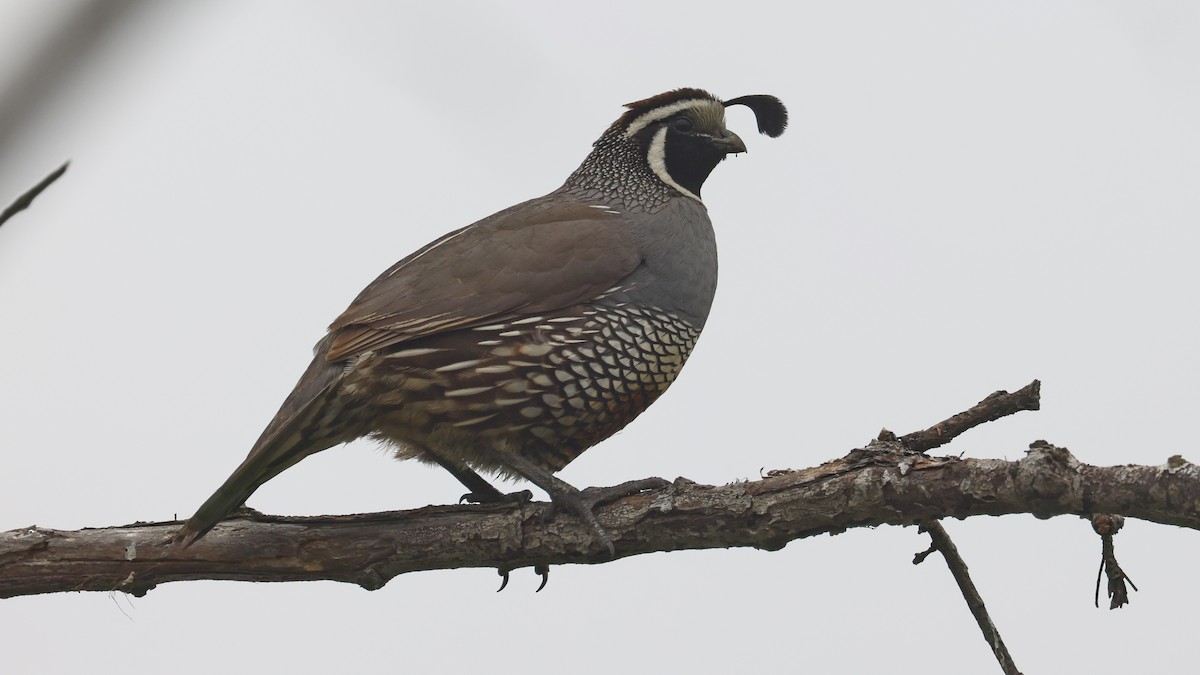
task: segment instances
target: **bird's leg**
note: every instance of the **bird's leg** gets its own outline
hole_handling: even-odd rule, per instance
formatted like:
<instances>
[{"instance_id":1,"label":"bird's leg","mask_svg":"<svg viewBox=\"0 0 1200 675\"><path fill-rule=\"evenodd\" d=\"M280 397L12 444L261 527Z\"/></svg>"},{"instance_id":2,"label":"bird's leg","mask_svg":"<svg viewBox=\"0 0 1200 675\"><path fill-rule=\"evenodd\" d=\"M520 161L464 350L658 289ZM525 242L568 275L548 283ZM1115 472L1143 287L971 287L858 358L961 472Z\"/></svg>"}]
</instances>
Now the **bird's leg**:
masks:
<instances>
[{"instance_id":1,"label":"bird's leg","mask_svg":"<svg viewBox=\"0 0 1200 675\"><path fill-rule=\"evenodd\" d=\"M672 484L663 478L652 477L625 482L615 486L603 487L590 487L580 491L580 498L586 507L593 510L599 506L630 496L644 492L663 489ZM553 510L556 505L552 503L550 512L545 519L549 520L553 515Z\"/></svg>"},{"instance_id":2,"label":"bird's leg","mask_svg":"<svg viewBox=\"0 0 1200 675\"><path fill-rule=\"evenodd\" d=\"M532 500L532 493L528 490L523 490L510 493L502 493L474 470L446 459L426 450L425 454L445 469L471 491L461 496L459 501L478 504L487 503L524 503Z\"/></svg>"},{"instance_id":3,"label":"bird's leg","mask_svg":"<svg viewBox=\"0 0 1200 675\"><path fill-rule=\"evenodd\" d=\"M641 485L630 491L630 485L641 482L626 483L615 488L601 489L592 489L582 492L569 483L522 456L515 453L498 454L497 458L514 471L527 479L550 495L550 499L556 506L570 508L584 521L608 551L608 557L616 557L617 549L612 543L612 539L596 519L594 510L597 504L642 491ZM662 485L655 483L655 489ZM658 479L665 484L665 480ZM617 491L615 497L613 490Z\"/></svg>"}]
</instances>

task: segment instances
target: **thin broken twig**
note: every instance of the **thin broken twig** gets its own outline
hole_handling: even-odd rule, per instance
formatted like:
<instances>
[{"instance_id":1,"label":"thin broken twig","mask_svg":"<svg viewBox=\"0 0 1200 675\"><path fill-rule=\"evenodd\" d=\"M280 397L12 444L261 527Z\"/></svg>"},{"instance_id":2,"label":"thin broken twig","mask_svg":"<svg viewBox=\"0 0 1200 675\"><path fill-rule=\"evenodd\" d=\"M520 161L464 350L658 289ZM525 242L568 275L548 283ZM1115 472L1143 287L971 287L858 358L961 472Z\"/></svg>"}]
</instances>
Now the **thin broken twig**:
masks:
<instances>
[{"instance_id":1,"label":"thin broken twig","mask_svg":"<svg viewBox=\"0 0 1200 675\"><path fill-rule=\"evenodd\" d=\"M990 395L973 407L927 429L911 433L898 439L909 451L924 452L946 444L969 429L1021 411L1040 409L1040 381L1034 380L1030 384L1015 392L1011 393L1001 390Z\"/></svg>"},{"instance_id":2,"label":"thin broken twig","mask_svg":"<svg viewBox=\"0 0 1200 675\"><path fill-rule=\"evenodd\" d=\"M1107 572L1108 579L1107 594L1110 600L1110 610L1119 608L1130 603L1126 582L1135 592L1138 588L1125 573L1116 560L1113 536L1120 530L1124 523L1124 517L1118 515L1094 514L1091 520L1094 531L1102 537L1102 557L1097 577L1094 603L1099 609L1099 593L1101 577Z\"/></svg>"},{"instance_id":3,"label":"thin broken twig","mask_svg":"<svg viewBox=\"0 0 1200 675\"><path fill-rule=\"evenodd\" d=\"M33 187L20 196L11 204L0 213L0 226L18 213L28 208L41 193L64 174L69 166L69 160Z\"/></svg>"},{"instance_id":4,"label":"thin broken twig","mask_svg":"<svg viewBox=\"0 0 1200 675\"><path fill-rule=\"evenodd\" d=\"M967 566L943 526L937 521L929 521L921 524L921 529L929 534L932 541L930 549L916 555L913 564L920 564L934 549L941 552L970 610L1001 667L1005 675L1020 675L997 629L988 613L983 600L970 578Z\"/></svg>"}]
</instances>

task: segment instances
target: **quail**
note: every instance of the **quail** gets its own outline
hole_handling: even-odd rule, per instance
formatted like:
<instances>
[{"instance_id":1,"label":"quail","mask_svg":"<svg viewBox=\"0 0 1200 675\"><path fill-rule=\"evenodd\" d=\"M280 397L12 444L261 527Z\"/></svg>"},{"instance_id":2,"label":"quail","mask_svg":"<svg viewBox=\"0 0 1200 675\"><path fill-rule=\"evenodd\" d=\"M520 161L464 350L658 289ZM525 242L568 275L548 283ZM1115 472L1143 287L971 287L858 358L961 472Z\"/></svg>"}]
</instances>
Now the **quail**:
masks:
<instances>
[{"instance_id":1,"label":"quail","mask_svg":"<svg viewBox=\"0 0 1200 675\"><path fill-rule=\"evenodd\" d=\"M754 95L723 100L701 89L681 88L635 102L596 140L590 153L560 188L442 236L395 264L362 291L315 346L313 360L242 463L176 534L175 541L189 546L237 508L261 485L309 455L364 436L391 443L399 460L413 458L443 467L467 487L470 502L490 502L508 499L478 472L529 481L547 492L555 504L577 512L612 553L613 547L581 492L553 475L586 450L629 424L667 389L681 370L705 324L717 283L717 253L712 225L700 196L706 177L727 155L746 151L746 145L725 124L725 107L744 104L754 112L760 132L775 138L787 125L786 107L774 96Z\"/></svg>"}]
</instances>

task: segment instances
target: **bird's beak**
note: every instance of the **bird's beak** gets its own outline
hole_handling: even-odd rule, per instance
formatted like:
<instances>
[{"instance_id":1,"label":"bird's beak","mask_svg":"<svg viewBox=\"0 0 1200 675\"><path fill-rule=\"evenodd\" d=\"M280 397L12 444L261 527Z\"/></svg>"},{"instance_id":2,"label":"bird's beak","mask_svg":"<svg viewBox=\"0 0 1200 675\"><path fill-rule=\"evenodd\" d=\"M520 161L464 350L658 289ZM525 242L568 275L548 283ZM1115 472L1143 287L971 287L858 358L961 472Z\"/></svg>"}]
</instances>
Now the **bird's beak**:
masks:
<instances>
[{"instance_id":1,"label":"bird's beak","mask_svg":"<svg viewBox=\"0 0 1200 675\"><path fill-rule=\"evenodd\" d=\"M734 154L747 152L747 148L742 140L738 135L731 131L725 130L721 137L713 137L713 142L716 147L722 150L727 154Z\"/></svg>"}]
</instances>

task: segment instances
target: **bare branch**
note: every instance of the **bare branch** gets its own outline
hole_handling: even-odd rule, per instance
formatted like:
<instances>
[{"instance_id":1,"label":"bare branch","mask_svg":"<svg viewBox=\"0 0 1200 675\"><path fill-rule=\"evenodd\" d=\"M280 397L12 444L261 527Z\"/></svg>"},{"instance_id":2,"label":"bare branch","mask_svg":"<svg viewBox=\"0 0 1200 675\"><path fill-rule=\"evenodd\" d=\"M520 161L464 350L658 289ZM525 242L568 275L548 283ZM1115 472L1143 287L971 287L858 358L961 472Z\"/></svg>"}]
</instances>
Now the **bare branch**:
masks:
<instances>
[{"instance_id":1,"label":"bare branch","mask_svg":"<svg viewBox=\"0 0 1200 675\"><path fill-rule=\"evenodd\" d=\"M50 174L40 182L20 196L11 204L0 213L0 226L18 213L28 208L37 196L64 174L69 166L69 160Z\"/></svg>"},{"instance_id":2,"label":"bare branch","mask_svg":"<svg viewBox=\"0 0 1200 675\"><path fill-rule=\"evenodd\" d=\"M945 445L969 429L1021 411L1031 411L1040 409L1040 381L1034 380L1030 384L1011 394L1003 390L995 392L968 410L960 413L925 430L907 434L899 439L903 446L914 452L924 452Z\"/></svg>"},{"instance_id":3,"label":"bare branch","mask_svg":"<svg viewBox=\"0 0 1200 675\"><path fill-rule=\"evenodd\" d=\"M635 494L598 509L598 518L616 543L617 557L684 549L743 547L776 550L796 539L863 526L915 524L935 519L1028 513L1041 517L1111 513L1200 530L1200 467L1181 460L1168 465L1099 467L1079 463L1067 450L1038 441L1022 460L931 458L906 452L898 443L879 442L811 469L775 472L763 480L708 487L679 478L668 488ZM521 506L434 506L408 511L336 517L299 518L256 516L227 520L186 551L165 543L181 523L165 522L67 532L32 527L0 534L0 597L77 590L124 590L139 596L161 582L201 579L261 581L338 580L375 590L398 574L422 570L485 567L507 570L550 564L608 562L606 550L574 516L560 511L543 523L549 504L534 503Z\"/></svg>"},{"instance_id":4,"label":"bare branch","mask_svg":"<svg viewBox=\"0 0 1200 675\"><path fill-rule=\"evenodd\" d=\"M984 602L970 577L967 565L958 552L957 548L942 525L937 521L929 521L920 527L930 535L932 541L931 548L914 559L914 564L919 564L933 550L940 551L984 637L1005 675L1021 675L988 612Z\"/></svg>"},{"instance_id":5,"label":"bare branch","mask_svg":"<svg viewBox=\"0 0 1200 675\"><path fill-rule=\"evenodd\" d=\"M808 470L771 470L763 480L713 487L681 479L661 488L652 479L630 482L640 488L598 510L599 520L616 543L617 557L684 549L743 547L776 550L796 539L866 526L915 524L946 518L1029 513L1039 517L1112 513L1200 530L1200 468L1176 456L1163 466L1094 467L1080 463L1065 449L1037 440L1021 461L926 456L912 450L949 439L972 427L1022 409L1037 409L1037 381L1014 394L998 393L929 430L899 439L889 433L867 446ZM502 572L530 566L541 573L553 564L608 562L610 556L589 527L542 502L515 506L432 506L410 511L308 518L265 516L247 509L217 526L207 537L186 550L168 542L181 523L172 521L68 532L32 527L0 534L0 598L72 590L121 590L140 596L160 583L199 579L262 581L337 580L376 590L398 574L423 570L489 566Z\"/></svg>"}]
</instances>

